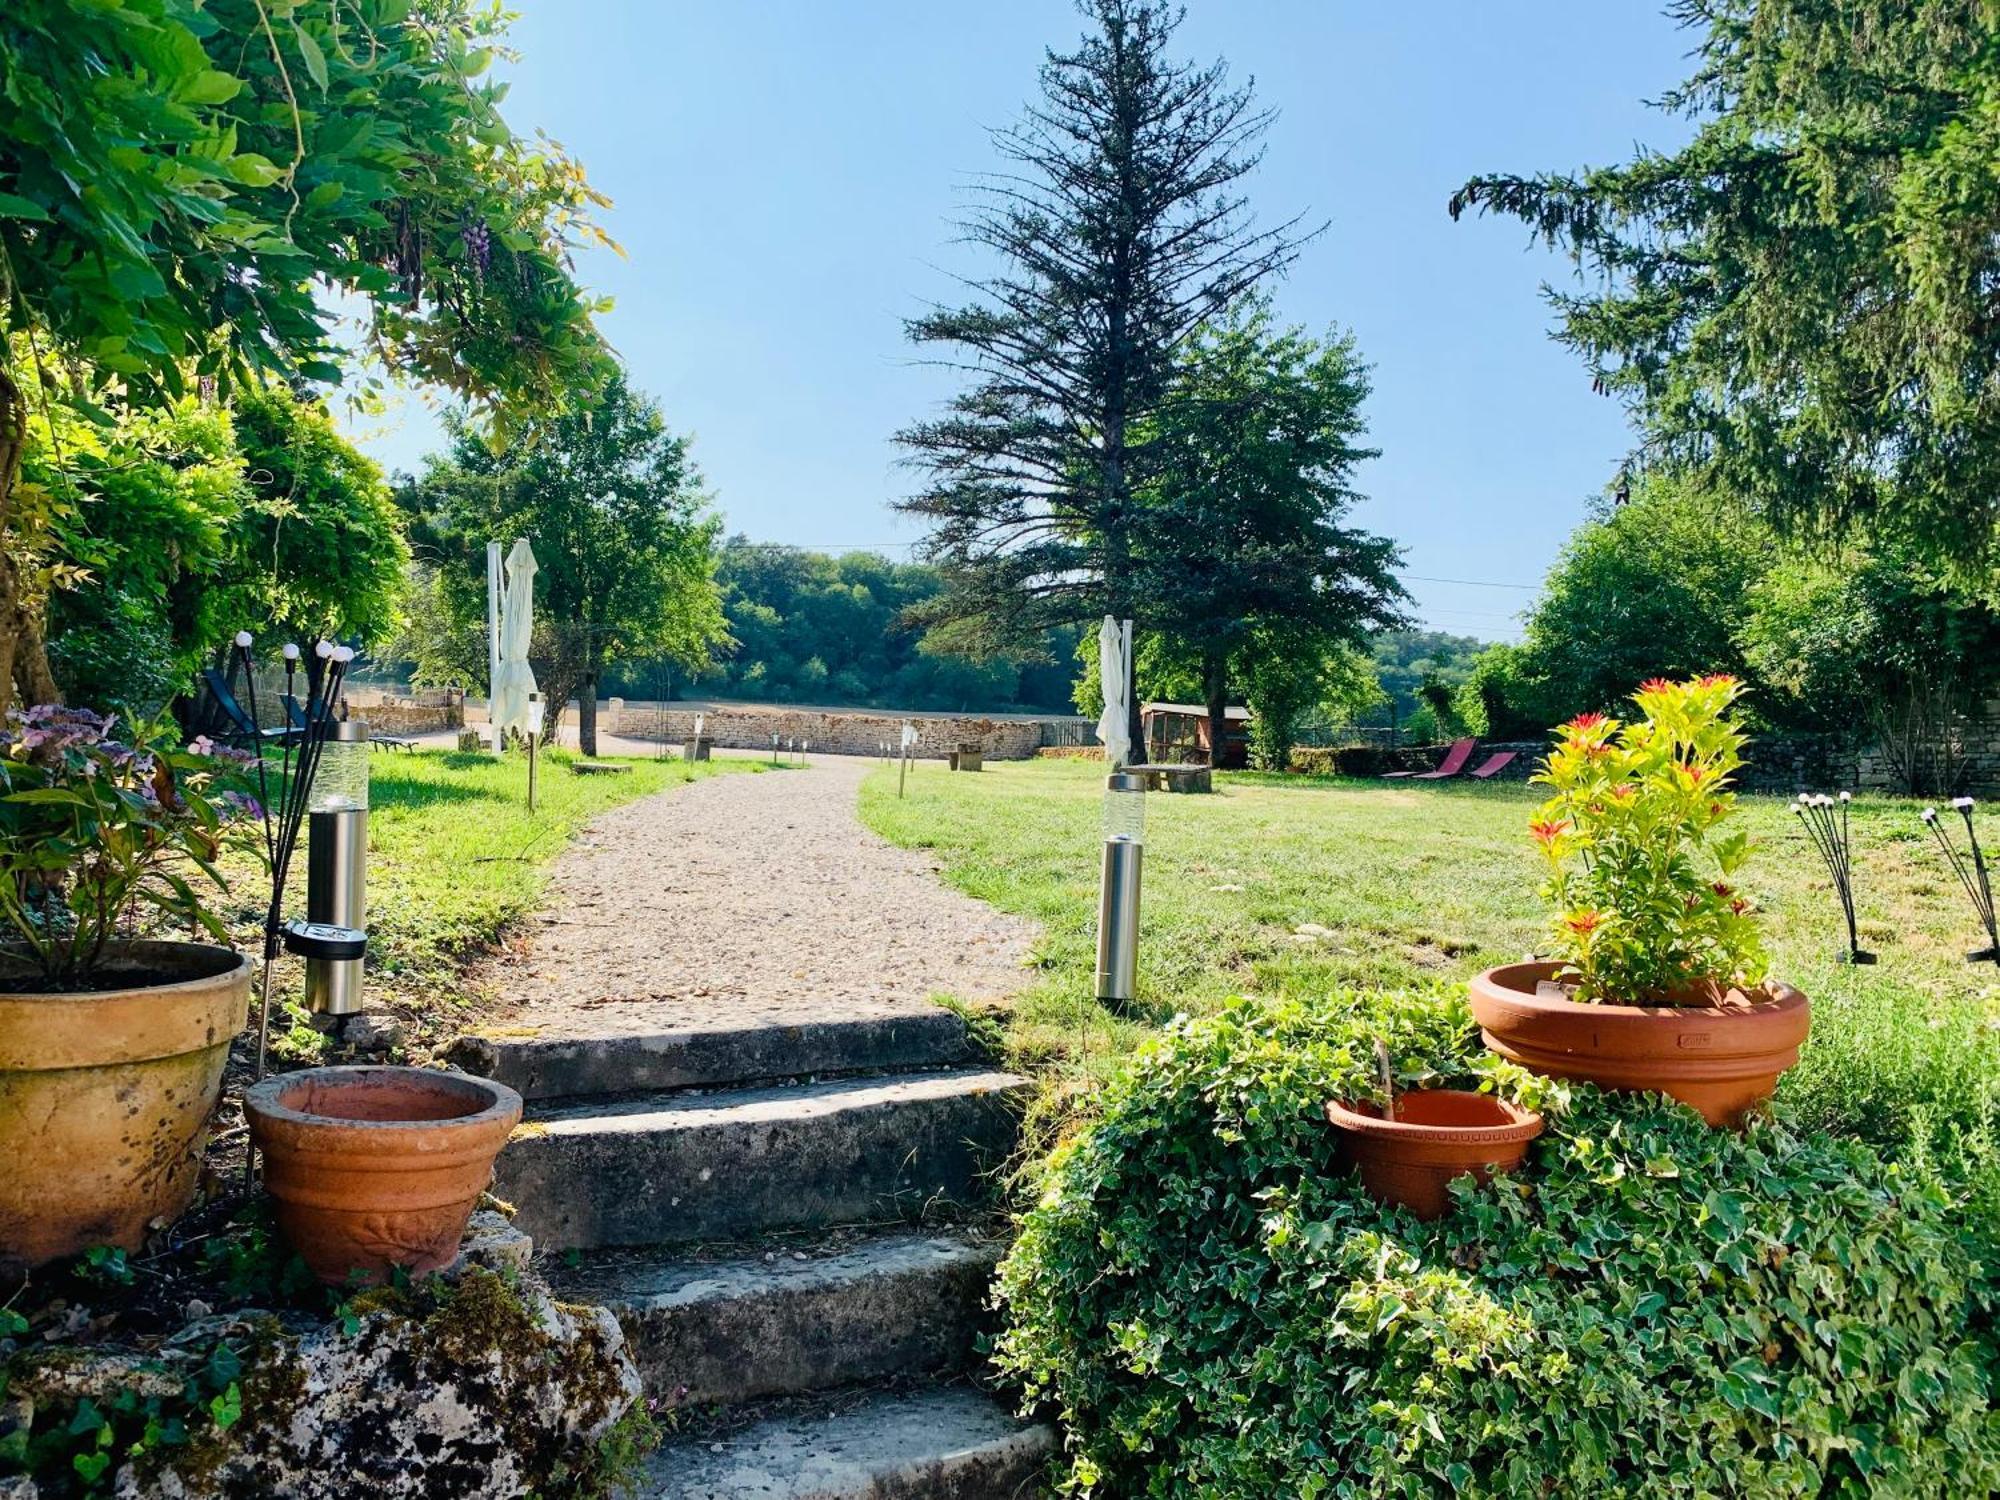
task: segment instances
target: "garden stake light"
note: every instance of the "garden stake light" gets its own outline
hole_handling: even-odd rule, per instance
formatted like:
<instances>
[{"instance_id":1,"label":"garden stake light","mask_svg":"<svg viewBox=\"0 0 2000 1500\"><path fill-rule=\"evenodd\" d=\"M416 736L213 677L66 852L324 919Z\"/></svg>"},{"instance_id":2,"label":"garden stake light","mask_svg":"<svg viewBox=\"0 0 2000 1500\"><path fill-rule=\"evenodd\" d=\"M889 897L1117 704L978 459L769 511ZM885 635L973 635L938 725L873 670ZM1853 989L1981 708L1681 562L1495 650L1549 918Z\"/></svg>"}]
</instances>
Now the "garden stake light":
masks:
<instances>
[{"instance_id":1,"label":"garden stake light","mask_svg":"<svg viewBox=\"0 0 2000 1500\"><path fill-rule=\"evenodd\" d=\"M1874 964L1877 960L1874 954L1859 948L1851 853L1852 848L1849 818L1851 794L1843 791L1837 799L1826 795L1801 792L1792 807L1828 868L1845 918L1849 947L1842 961L1859 965Z\"/></svg>"},{"instance_id":2,"label":"garden stake light","mask_svg":"<svg viewBox=\"0 0 2000 1500\"><path fill-rule=\"evenodd\" d=\"M275 819L268 794L259 800L270 871L270 899L266 911L258 1004L258 1028L253 1081L261 1080L266 1073L272 965L286 940L282 919L283 901L290 868L319 761L319 751L353 651L321 639L305 663L307 690L301 731L283 738L282 780ZM267 773L262 763L261 733L256 718L256 679L249 632L239 632L234 641L245 671L253 730L260 733L258 776L261 791L268 793ZM287 697L293 697L301 654L295 645L284 647ZM322 956L359 957L359 952L349 952L354 935L343 933L339 951ZM255 1152L245 1153L245 1191L254 1185ZM295 737L298 741L296 763L292 750Z\"/></svg>"},{"instance_id":3,"label":"garden stake light","mask_svg":"<svg viewBox=\"0 0 2000 1500\"><path fill-rule=\"evenodd\" d=\"M1968 796L1953 799L1951 806L1962 815L1965 824L1970 854L1961 854L1951 836L1947 825L1933 806L1924 808L1922 818L1972 902L1976 913L1986 930L1988 945L1967 955L1967 961L1976 963L1990 961L2000 966L2000 918L1997 918L1989 871L1978 839L1973 817L1974 799Z\"/></svg>"}]
</instances>

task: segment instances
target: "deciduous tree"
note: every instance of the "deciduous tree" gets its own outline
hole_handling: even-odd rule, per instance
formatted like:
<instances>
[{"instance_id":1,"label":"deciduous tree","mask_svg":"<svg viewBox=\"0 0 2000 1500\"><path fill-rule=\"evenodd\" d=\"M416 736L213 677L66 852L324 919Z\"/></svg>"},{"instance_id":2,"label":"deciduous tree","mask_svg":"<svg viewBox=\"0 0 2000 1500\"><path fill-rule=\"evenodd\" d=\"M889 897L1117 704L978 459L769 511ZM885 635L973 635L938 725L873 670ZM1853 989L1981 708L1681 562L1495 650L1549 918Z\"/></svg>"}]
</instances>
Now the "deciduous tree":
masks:
<instances>
[{"instance_id":1,"label":"deciduous tree","mask_svg":"<svg viewBox=\"0 0 2000 1500\"><path fill-rule=\"evenodd\" d=\"M531 654L553 732L560 705L577 696L581 748L595 755L597 683L608 658L670 656L686 670L698 669L727 638L715 576L719 525L688 452L688 439L669 432L658 409L615 375L589 412L571 412L497 450L461 418L451 419L451 450L430 460L423 476L397 490L420 559L434 565L438 596L454 624L449 640L481 643L486 603L486 543L528 537L538 562L534 588L537 631ZM472 681L484 678L485 662L463 663Z\"/></svg>"},{"instance_id":2,"label":"deciduous tree","mask_svg":"<svg viewBox=\"0 0 2000 1500\"><path fill-rule=\"evenodd\" d=\"M1355 469L1379 451L1363 446L1368 380L1350 334L1315 340L1298 329L1276 329L1266 306L1252 301L1202 329L1182 354L1172 396L1142 429L1142 439L1158 462L1143 490L1134 525L1136 586L1170 649L1191 663L1210 722L1210 745L1223 746L1231 684L1275 639L1294 658L1325 662L1362 647L1371 633L1405 623L1399 606L1407 597L1392 571L1400 556L1393 542L1342 523L1356 499ZM1258 674L1269 683L1277 674L1268 665Z\"/></svg>"}]
</instances>

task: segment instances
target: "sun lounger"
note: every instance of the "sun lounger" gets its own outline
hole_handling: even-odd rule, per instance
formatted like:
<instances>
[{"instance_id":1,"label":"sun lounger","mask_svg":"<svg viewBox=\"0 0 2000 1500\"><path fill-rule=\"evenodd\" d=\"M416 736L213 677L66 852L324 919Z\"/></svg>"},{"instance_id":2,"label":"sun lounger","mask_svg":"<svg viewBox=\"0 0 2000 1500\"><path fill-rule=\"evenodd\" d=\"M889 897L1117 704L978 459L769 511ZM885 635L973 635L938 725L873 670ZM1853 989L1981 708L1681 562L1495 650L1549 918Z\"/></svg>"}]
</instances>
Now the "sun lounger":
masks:
<instances>
[{"instance_id":1,"label":"sun lounger","mask_svg":"<svg viewBox=\"0 0 2000 1500\"><path fill-rule=\"evenodd\" d=\"M201 677L215 705L228 725L223 735L225 739L245 745L284 743L292 739L297 731L285 726L261 728L244 709L235 697L223 675L213 668L204 668Z\"/></svg>"},{"instance_id":2,"label":"sun lounger","mask_svg":"<svg viewBox=\"0 0 2000 1500\"><path fill-rule=\"evenodd\" d=\"M1457 775L1469 760L1476 745L1476 739L1464 738L1453 743L1436 769L1428 772L1398 772L1386 773L1383 779L1444 779Z\"/></svg>"},{"instance_id":3,"label":"sun lounger","mask_svg":"<svg viewBox=\"0 0 2000 1500\"><path fill-rule=\"evenodd\" d=\"M1518 751L1495 752L1478 766L1466 773L1473 778L1484 780L1494 777L1515 759Z\"/></svg>"}]
</instances>

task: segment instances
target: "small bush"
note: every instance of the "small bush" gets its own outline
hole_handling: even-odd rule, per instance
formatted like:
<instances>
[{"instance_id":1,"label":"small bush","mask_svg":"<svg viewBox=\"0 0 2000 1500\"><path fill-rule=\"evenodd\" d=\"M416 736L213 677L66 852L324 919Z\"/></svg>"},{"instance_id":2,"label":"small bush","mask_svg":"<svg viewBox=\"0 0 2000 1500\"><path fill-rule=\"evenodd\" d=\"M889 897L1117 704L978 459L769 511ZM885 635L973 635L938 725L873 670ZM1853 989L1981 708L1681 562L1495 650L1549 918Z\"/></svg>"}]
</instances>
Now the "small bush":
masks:
<instances>
[{"instance_id":1,"label":"small bush","mask_svg":"<svg viewBox=\"0 0 2000 1500\"><path fill-rule=\"evenodd\" d=\"M1002 1276L1004 1367L1063 1416L1070 1493L1154 1497L1490 1496L1971 1495L2000 1491L1995 1284L1975 1259L1946 1175L1891 1163L1865 1143L1798 1134L1781 1119L1732 1135L1661 1099L1615 1099L1586 1088L1542 1104L1550 1122L1521 1175L1487 1189L1462 1188L1454 1212L1432 1226L1374 1206L1336 1166L1325 1100L1364 1091L1373 1037L1388 1041L1405 1084L1432 1079L1520 1091L1523 1075L1480 1055L1460 998L1367 995L1317 1007L1240 1005L1211 1019L1176 1023L1107 1092L1100 1121L1057 1153Z\"/></svg>"}]
</instances>

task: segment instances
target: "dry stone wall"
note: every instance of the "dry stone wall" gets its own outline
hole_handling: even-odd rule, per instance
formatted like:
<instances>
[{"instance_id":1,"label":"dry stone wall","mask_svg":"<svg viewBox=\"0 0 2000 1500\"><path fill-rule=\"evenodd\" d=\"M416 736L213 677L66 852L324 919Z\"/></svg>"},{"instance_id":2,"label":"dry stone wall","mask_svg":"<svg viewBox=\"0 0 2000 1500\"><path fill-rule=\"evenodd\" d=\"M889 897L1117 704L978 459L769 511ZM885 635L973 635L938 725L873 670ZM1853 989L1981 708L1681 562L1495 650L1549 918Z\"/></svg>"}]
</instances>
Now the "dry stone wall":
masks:
<instances>
[{"instance_id":1,"label":"dry stone wall","mask_svg":"<svg viewBox=\"0 0 2000 1500\"><path fill-rule=\"evenodd\" d=\"M682 743L693 735L697 714L704 719L703 733L718 747L768 750L774 733L781 743L809 741L815 752L873 756L883 743L897 744L906 716L862 710L811 710L783 706L669 707L663 712L657 705L629 703L614 697L600 716L600 729L621 737ZM1032 759L1043 743L1045 720L1033 719L908 715L917 730L917 758L943 760L961 745L978 745L988 760Z\"/></svg>"}]
</instances>

